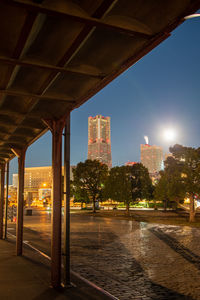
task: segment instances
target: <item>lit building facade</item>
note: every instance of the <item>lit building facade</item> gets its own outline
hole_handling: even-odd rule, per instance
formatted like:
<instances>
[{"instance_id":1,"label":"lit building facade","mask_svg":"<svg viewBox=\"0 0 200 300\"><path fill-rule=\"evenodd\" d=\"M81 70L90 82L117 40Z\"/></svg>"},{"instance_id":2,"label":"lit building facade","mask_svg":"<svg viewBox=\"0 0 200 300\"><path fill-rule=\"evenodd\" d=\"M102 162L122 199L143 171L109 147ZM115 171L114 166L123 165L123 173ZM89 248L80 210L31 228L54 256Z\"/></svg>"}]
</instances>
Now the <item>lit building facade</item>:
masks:
<instances>
[{"instance_id":1,"label":"lit building facade","mask_svg":"<svg viewBox=\"0 0 200 300\"><path fill-rule=\"evenodd\" d=\"M96 159L107 165L110 169L112 167L111 148L111 143L110 122L110 117L104 117L100 115L96 115L98 116L88 118L88 159L92 160Z\"/></svg>"},{"instance_id":2,"label":"lit building facade","mask_svg":"<svg viewBox=\"0 0 200 300\"><path fill-rule=\"evenodd\" d=\"M51 188L52 186L52 167L50 166L47 166L43 167L37 167L25 168L24 181L24 188L27 189L32 189L47 188ZM17 188L18 186L18 174L13 174L13 186ZM73 180L73 175L72 171L75 166L70 166L70 179ZM64 176L64 167L62 167L62 173Z\"/></svg>"},{"instance_id":3,"label":"lit building facade","mask_svg":"<svg viewBox=\"0 0 200 300\"><path fill-rule=\"evenodd\" d=\"M159 171L163 169L163 152L162 147L154 145L145 144L141 144L141 162L148 170L150 174L154 174L159 172Z\"/></svg>"},{"instance_id":4,"label":"lit building facade","mask_svg":"<svg viewBox=\"0 0 200 300\"><path fill-rule=\"evenodd\" d=\"M34 206L38 207L45 206L49 204L52 198L52 169L51 165L46 167L39 167L25 168L24 181L24 198L28 206ZM18 174L13 174L13 183L12 187L17 191L18 185ZM73 174L72 170L77 166L70 166L70 179L73 180ZM62 167L62 176L64 176L64 167Z\"/></svg>"},{"instance_id":5,"label":"lit building facade","mask_svg":"<svg viewBox=\"0 0 200 300\"><path fill-rule=\"evenodd\" d=\"M12 184L14 188L17 188L18 186L18 174L13 174L12 180Z\"/></svg>"}]
</instances>

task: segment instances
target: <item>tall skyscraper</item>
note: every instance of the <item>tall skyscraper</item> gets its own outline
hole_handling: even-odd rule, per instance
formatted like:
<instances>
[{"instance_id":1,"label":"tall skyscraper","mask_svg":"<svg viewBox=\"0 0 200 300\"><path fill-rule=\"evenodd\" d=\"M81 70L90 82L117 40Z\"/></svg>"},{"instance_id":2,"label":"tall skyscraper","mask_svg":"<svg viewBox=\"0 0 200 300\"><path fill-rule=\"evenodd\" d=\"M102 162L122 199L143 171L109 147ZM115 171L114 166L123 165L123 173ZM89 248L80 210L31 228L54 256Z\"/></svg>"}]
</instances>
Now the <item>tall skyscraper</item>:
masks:
<instances>
[{"instance_id":1,"label":"tall skyscraper","mask_svg":"<svg viewBox=\"0 0 200 300\"><path fill-rule=\"evenodd\" d=\"M152 174L158 173L159 171L163 169L163 152L162 147L154 145L145 144L141 144L141 163L147 168L148 168L149 173Z\"/></svg>"},{"instance_id":2,"label":"tall skyscraper","mask_svg":"<svg viewBox=\"0 0 200 300\"><path fill-rule=\"evenodd\" d=\"M109 168L113 167L112 166L111 151L111 147L110 126L110 117L104 117L100 115L96 115L98 116L88 118L88 159L92 159L92 160L96 159L108 165Z\"/></svg>"}]
</instances>

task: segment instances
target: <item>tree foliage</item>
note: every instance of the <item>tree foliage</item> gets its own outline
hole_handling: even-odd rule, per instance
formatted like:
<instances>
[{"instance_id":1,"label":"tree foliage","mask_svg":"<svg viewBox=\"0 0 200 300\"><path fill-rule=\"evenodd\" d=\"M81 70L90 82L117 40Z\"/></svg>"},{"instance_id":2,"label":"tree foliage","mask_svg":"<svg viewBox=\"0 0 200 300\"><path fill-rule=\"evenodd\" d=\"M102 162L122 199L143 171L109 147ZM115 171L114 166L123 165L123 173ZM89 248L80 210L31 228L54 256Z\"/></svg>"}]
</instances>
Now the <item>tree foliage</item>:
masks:
<instances>
[{"instance_id":1,"label":"tree foliage","mask_svg":"<svg viewBox=\"0 0 200 300\"><path fill-rule=\"evenodd\" d=\"M130 203L136 202L142 199L150 199L152 195L152 183L148 171L140 162L132 166L127 166L115 167L110 170L109 176L106 182L106 185L104 193L104 197L110 198L119 202L124 202L126 206L126 211L129 212Z\"/></svg>"},{"instance_id":2,"label":"tree foliage","mask_svg":"<svg viewBox=\"0 0 200 300\"><path fill-rule=\"evenodd\" d=\"M161 177L156 187L155 193L155 197L164 200L164 199L174 201L180 206L186 196L190 197L190 221L194 221L195 213L195 203L194 198L196 194L200 195L200 148L197 149L176 144L172 147L170 147L170 151L173 155L173 157L168 157L165 163L165 168L164 172L161 172ZM186 209L183 205L182 207Z\"/></svg>"},{"instance_id":3,"label":"tree foliage","mask_svg":"<svg viewBox=\"0 0 200 300\"><path fill-rule=\"evenodd\" d=\"M111 199L119 202L123 202L127 205L129 205L132 200L131 188L130 173L130 167L126 166L117 167L119 166L111 168L111 169L109 173L109 177L107 179L104 192L104 198L111 198Z\"/></svg>"},{"instance_id":4,"label":"tree foliage","mask_svg":"<svg viewBox=\"0 0 200 300\"><path fill-rule=\"evenodd\" d=\"M77 164L77 167L73 169L73 175L74 179L73 181L73 185L78 197L86 200L89 199L93 202L93 210L95 213L95 206L96 200L102 197L102 190L105 184L106 179L108 174L108 169L107 165L103 164L97 160L86 160L85 162L81 162Z\"/></svg>"},{"instance_id":5,"label":"tree foliage","mask_svg":"<svg viewBox=\"0 0 200 300\"><path fill-rule=\"evenodd\" d=\"M164 205L164 206L165 211L169 202L174 203L182 203L185 196L185 191L184 186L179 168L174 158L170 157L165 161L165 170L160 172L160 179L156 185L155 188L154 194L155 200L159 200L163 201Z\"/></svg>"},{"instance_id":6,"label":"tree foliage","mask_svg":"<svg viewBox=\"0 0 200 300\"><path fill-rule=\"evenodd\" d=\"M81 202L81 208L83 204L84 203L89 203L90 201L88 194L86 190L81 188L82 187L78 185L74 185L72 181L71 186L71 195L75 196L74 197L74 202Z\"/></svg>"},{"instance_id":7,"label":"tree foliage","mask_svg":"<svg viewBox=\"0 0 200 300\"><path fill-rule=\"evenodd\" d=\"M167 204L170 200L168 192L169 192L168 183L167 175L163 172L161 170L160 174L161 176L159 180L155 186L154 195L154 199L157 201L162 201L164 204L164 208L166 211L167 207Z\"/></svg>"},{"instance_id":8,"label":"tree foliage","mask_svg":"<svg viewBox=\"0 0 200 300\"><path fill-rule=\"evenodd\" d=\"M196 212L195 207L195 195L200 195L200 148L185 147L181 145L174 145L174 146L170 148L170 151L173 155L179 168L182 183L183 183L185 193L189 196L190 202L190 221L194 221Z\"/></svg>"},{"instance_id":9,"label":"tree foliage","mask_svg":"<svg viewBox=\"0 0 200 300\"><path fill-rule=\"evenodd\" d=\"M132 198L133 202L137 201L139 199L151 199L152 197L153 188L151 179L149 175L148 169L140 163L137 163L131 167L131 182L132 194Z\"/></svg>"}]
</instances>

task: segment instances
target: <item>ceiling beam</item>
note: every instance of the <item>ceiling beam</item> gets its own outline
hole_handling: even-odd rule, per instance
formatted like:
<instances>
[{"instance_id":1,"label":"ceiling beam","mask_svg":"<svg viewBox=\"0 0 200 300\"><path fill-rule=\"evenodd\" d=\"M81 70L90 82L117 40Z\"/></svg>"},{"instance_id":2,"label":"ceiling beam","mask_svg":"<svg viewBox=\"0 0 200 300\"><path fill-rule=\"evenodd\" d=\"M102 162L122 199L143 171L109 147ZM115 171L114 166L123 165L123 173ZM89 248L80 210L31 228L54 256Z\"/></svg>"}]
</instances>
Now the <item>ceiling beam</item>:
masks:
<instances>
[{"instance_id":1,"label":"ceiling beam","mask_svg":"<svg viewBox=\"0 0 200 300\"><path fill-rule=\"evenodd\" d=\"M19 59L24 49L29 36L33 26L37 17L37 12L35 12L28 10L28 12L23 25L17 42L15 46L15 48L12 54L11 59ZM5 87L8 88L8 87L11 83L13 76L13 75L15 71L16 65L13 65L13 68L7 73L5 81L6 82ZM13 121L12 124L7 123L6 125L4 120L2 123L0 120L0 125L4 125L6 127L13 128L13 130L16 130L16 127L19 125L14 123ZM0 107L2 107L3 104L5 100L5 99L6 98L2 99ZM14 1L0 1L8 4Z\"/></svg>"},{"instance_id":2,"label":"ceiling beam","mask_svg":"<svg viewBox=\"0 0 200 300\"><path fill-rule=\"evenodd\" d=\"M9 135L13 133L11 132L7 130L6 131L4 127L3 130L1 127L0 132L0 134L3 135Z\"/></svg>"},{"instance_id":3,"label":"ceiling beam","mask_svg":"<svg viewBox=\"0 0 200 300\"><path fill-rule=\"evenodd\" d=\"M9 150L5 151L1 150L1 145L0 148L0 152L1 156L6 157L3 155L9 155L9 158L12 154L11 149L9 153ZM10 148L9 147L9 149L10 149Z\"/></svg>"},{"instance_id":4,"label":"ceiling beam","mask_svg":"<svg viewBox=\"0 0 200 300\"><path fill-rule=\"evenodd\" d=\"M44 130L44 124L41 124L41 127L40 125L35 123L33 124L34 123L26 124L20 123L19 125L18 123L18 128L25 129L31 129L40 130Z\"/></svg>"},{"instance_id":5,"label":"ceiling beam","mask_svg":"<svg viewBox=\"0 0 200 300\"><path fill-rule=\"evenodd\" d=\"M52 99L43 95L53 83L59 73L57 70L53 71L40 88L37 95L27 94L15 91L9 91L5 89L0 91L3 95L10 95L24 97L31 97L33 100L27 112L27 116L32 111L37 104L41 98L46 99ZM80 46L84 44L87 40L93 29L93 26L87 24L83 29L62 58L57 65L57 67L62 67L68 63L73 56L80 48ZM100 18L106 15L118 0L104 0L94 13L92 17L96 18ZM14 126L15 130L20 127L23 128L36 128L35 121L32 126L21 124L25 120L26 116L19 123ZM57 100L67 101L69 104L72 100L67 98L63 99L58 98ZM14 1L7 0L6 3L14 4ZM7 144L11 147L14 145ZM74 100L71 104L75 104ZM51 100L56 100L55 97ZM41 130L43 128L37 128ZM48 129L44 129L45 132ZM30 6L29 9L30 12ZM1 126L1 121L0 124ZM14 134L14 129L13 132Z\"/></svg>"},{"instance_id":6,"label":"ceiling beam","mask_svg":"<svg viewBox=\"0 0 200 300\"><path fill-rule=\"evenodd\" d=\"M20 66L30 67L43 69L51 71L55 71L61 73L67 73L78 74L91 77L102 79L106 75L99 72L92 72L81 70L76 69L72 68L67 68L61 67L45 64L23 60L17 59L9 58L2 56L0 56L0 62L1 62L15 66L17 65Z\"/></svg>"},{"instance_id":7,"label":"ceiling beam","mask_svg":"<svg viewBox=\"0 0 200 300\"><path fill-rule=\"evenodd\" d=\"M0 107L0 115L9 116L7 117L13 116L18 118L22 118L24 121L25 117L30 117L34 119L40 119L40 114L35 112L27 113L23 113L15 111L12 111L8 109L1 109ZM20 124L21 123L16 123L16 126ZM2 123L0 123L0 126L2 126ZM0 133L2 132L1 130ZM11 132L10 133L11 135Z\"/></svg>"},{"instance_id":8,"label":"ceiling beam","mask_svg":"<svg viewBox=\"0 0 200 300\"><path fill-rule=\"evenodd\" d=\"M0 89L0 94L2 94L12 96L27 98L30 98L42 100L48 100L63 101L74 104L77 102L74 100L72 100L72 97L58 97L48 96L33 94L29 93L25 93L17 91L2 89ZM1 114L1 110L0 108L0 112Z\"/></svg>"},{"instance_id":9,"label":"ceiling beam","mask_svg":"<svg viewBox=\"0 0 200 300\"><path fill-rule=\"evenodd\" d=\"M52 84L59 74L57 70L53 71L44 83L40 88L37 95L23 93L15 91L9 91L5 89L4 90L0 90L0 94L1 93L5 95L10 95L22 97L30 97L34 100L33 101L28 110L27 115L32 111L39 101L40 99L53 100L57 100L66 101L69 103L73 104L77 103L73 100L65 97L66 98L60 98L50 97L44 96L44 94ZM62 58L57 65L57 67L63 67L69 60L74 54L74 52L76 53L80 47L87 39L92 31L93 26L87 24L87 25L81 32L77 38L70 48L65 54ZM101 4L94 13L92 17L99 18L100 18L106 14L117 1L118 0L106 0L101 3ZM22 125L22 122L26 119L26 115L21 121L15 128L20 128L18 127L27 128L36 128L35 122L32 127L29 127L29 125ZM15 1L10 1L8 0L9 3L13 4L14 2ZM11 148L13 145L8 144Z\"/></svg>"},{"instance_id":10,"label":"ceiling beam","mask_svg":"<svg viewBox=\"0 0 200 300\"><path fill-rule=\"evenodd\" d=\"M0 146L0 153L7 153L12 150L7 146Z\"/></svg>"},{"instance_id":11,"label":"ceiling beam","mask_svg":"<svg viewBox=\"0 0 200 300\"><path fill-rule=\"evenodd\" d=\"M0 119L0 126L6 127L7 129L7 127L12 128L17 128L15 127L19 124L16 124L16 123L3 120Z\"/></svg>"},{"instance_id":12,"label":"ceiling beam","mask_svg":"<svg viewBox=\"0 0 200 300\"><path fill-rule=\"evenodd\" d=\"M13 134L12 136L6 139L4 138L0 138L0 142L9 143L25 144L26 143L26 139L25 136L21 137L23 136L19 137L15 137L17 138L15 140Z\"/></svg>"},{"instance_id":13,"label":"ceiling beam","mask_svg":"<svg viewBox=\"0 0 200 300\"><path fill-rule=\"evenodd\" d=\"M28 13L22 28L17 42L14 50L12 56L13 59L17 59L20 57L22 50L23 50L29 35L34 23L37 16L37 13L33 12L30 12ZM5 82L7 87L12 77L13 72L14 72L15 67L14 65L13 69L8 72L6 78ZM5 2L7 1L2 1Z\"/></svg>"},{"instance_id":14,"label":"ceiling beam","mask_svg":"<svg viewBox=\"0 0 200 300\"><path fill-rule=\"evenodd\" d=\"M20 133L10 132L4 129L2 129L4 130L0 129L0 134L7 135L12 135L14 137L20 137L18 138L26 136L30 137L34 137L35 135L35 133L31 130L27 130L26 128L27 132L23 133L23 132Z\"/></svg>"},{"instance_id":15,"label":"ceiling beam","mask_svg":"<svg viewBox=\"0 0 200 300\"><path fill-rule=\"evenodd\" d=\"M6 153L1 153L0 151L0 158L10 158L10 155Z\"/></svg>"},{"instance_id":16,"label":"ceiling beam","mask_svg":"<svg viewBox=\"0 0 200 300\"><path fill-rule=\"evenodd\" d=\"M19 58L21 54L22 50L23 50L33 25L37 16L37 12L32 12L34 11L30 12L29 12L23 25L19 38L12 56L14 58Z\"/></svg>"},{"instance_id":17,"label":"ceiling beam","mask_svg":"<svg viewBox=\"0 0 200 300\"><path fill-rule=\"evenodd\" d=\"M42 130L44 129L44 125L42 122L39 126L39 124L35 122L31 122L30 124L25 124L21 123L19 124L12 122L13 123L9 122L5 122L5 120L2 121L0 118L0 126L4 126L2 127L7 128L14 130L18 129L16 128L29 129ZM13 134L15 132L13 131L9 134Z\"/></svg>"},{"instance_id":18,"label":"ceiling beam","mask_svg":"<svg viewBox=\"0 0 200 300\"><path fill-rule=\"evenodd\" d=\"M0 142L5 142L8 141L4 138L0 138Z\"/></svg>"},{"instance_id":19,"label":"ceiling beam","mask_svg":"<svg viewBox=\"0 0 200 300\"><path fill-rule=\"evenodd\" d=\"M67 65L75 54L79 51L80 47L85 43L92 32L93 28L93 26L89 25L85 25L84 27L63 56L59 61L57 65L57 67L62 67ZM101 4L96 10L93 14L92 17L99 18L103 17L118 0L104 0ZM40 92L41 94L49 88L57 78L58 74L57 72L52 72L40 88Z\"/></svg>"},{"instance_id":20,"label":"ceiling beam","mask_svg":"<svg viewBox=\"0 0 200 300\"><path fill-rule=\"evenodd\" d=\"M25 146L27 143L18 142L14 141L10 140L12 141L7 140L9 141L5 141L3 146L2 146L3 148L5 144L5 146L8 145L9 149L16 147L18 147L19 145L20 148Z\"/></svg>"},{"instance_id":21,"label":"ceiling beam","mask_svg":"<svg viewBox=\"0 0 200 300\"><path fill-rule=\"evenodd\" d=\"M1 109L0 107L0 114L3 115L13 116L18 117L22 117L26 115L27 114L15 111L12 111L8 109Z\"/></svg>"},{"instance_id":22,"label":"ceiling beam","mask_svg":"<svg viewBox=\"0 0 200 300\"><path fill-rule=\"evenodd\" d=\"M44 4L40 5L36 4L36 3L24 0L13 0L15 1L11 1L16 3L16 5L30 9L35 12L44 14L49 15L61 17L61 16L69 18L74 21L87 25L94 27L101 28L109 29L121 33L132 36L142 37L143 38L148 39L153 36L152 35L152 34L141 32L134 30L129 27L125 27L107 22L104 21L97 17L80 14L73 14L68 8L68 11L66 5L64 10L58 9L57 7L51 8ZM114 2L118 2L116 1L106 1L109 2L109 7L114 4L112 3Z\"/></svg>"}]
</instances>

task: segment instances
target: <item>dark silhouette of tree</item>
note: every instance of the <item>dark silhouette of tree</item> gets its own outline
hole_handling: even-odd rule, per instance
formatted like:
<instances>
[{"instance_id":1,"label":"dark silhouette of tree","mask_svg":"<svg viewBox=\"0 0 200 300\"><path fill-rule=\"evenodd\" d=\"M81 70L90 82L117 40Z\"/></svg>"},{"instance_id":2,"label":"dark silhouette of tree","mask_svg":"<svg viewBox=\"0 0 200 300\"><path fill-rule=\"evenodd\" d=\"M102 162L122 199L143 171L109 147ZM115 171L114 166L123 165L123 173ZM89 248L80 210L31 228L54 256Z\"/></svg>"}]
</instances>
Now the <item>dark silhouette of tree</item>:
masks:
<instances>
[{"instance_id":1,"label":"dark silhouette of tree","mask_svg":"<svg viewBox=\"0 0 200 300\"><path fill-rule=\"evenodd\" d=\"M155 187L154 196L156 200L160 200L164 202L164 208L166 211L167 205L167 203L172 202L172 203L176 203L177 205L183 203L184 198L186 193L184 184L181 175L182 166L181 166L179 161L174 159L173 157L168 157L166 161L165 162L165 170L160 172L160 179L156 185Z\"/></svg>"},{"instance_id":2,"label":"dark silhouette of tree","mask_svg":"<svg viewBox=\"0 0 200 300\"><path fill-rule=\"evenodd\" d=\"M190 219L189 217L190 222L194 222L195 220L196 209L195 206L195 196L200 194L200 148L185 147L177 144L172 147L170 147L170 151L173 155L174 159L170 161L167 161L167 168L171 168L172 172L175 174L179 173L179 181L181 181L183 189L185 193L189 197L190 201ZM174 182L176 183L177 176L174 176Z\"/></svg>"},{"instance_id":3,"label":"dark silhouette of tree","mask_svg":"<svg viewBox=\"0 0 200 300\"><path fill-rule=\"evenodd\" d=\"M131 173L132 193L132 201L135 202L136 202L141 199L146 199L148 200L152 198L153 194L153 190L152 181L149 175L148 169L143 165L140 163L134 164L136 165L131 166Z\"/></svg>"},{"instance_id":4,"label":"dark silhouette of tree","mask_svg":"<svg viewBox=\"0 0 200 300\"><path fill-rule=\"evenodd\" d=\"M131 200L132 202L131 184L130 175L131 177L130 171L130 167L126 166L117 167L119 166L111 168L109 175L106 182L104 193L104 198L110 198L113 200L120 202L124 202L126 206L127 212L129 211L129 207Z\"/></svg>"},{"instance_id":5,"label":"dark silhouette of tree","mask_svg":"<svg viewBox=\"0 0 200 300\"><path fill-rule=\"evenodd\" d=\"M106 179L108 175L108 166L102 163L97 160L86 160L85 162L81 162L77 164L77 167L73 169L73 178L74 176L73 184L74 188L77 192L78 197L84 197L84 199L89 199L92 201L93 205L93 212L95 212L96 211L95 206L96 200L102 197L102 190L104 187Z\"/></svg>"},{"instance_id":6,"label":"dark silhouette of tree","mask_svg":"<svg viewBox=\"0 0 200 300\"><path fill-rule=\"evenodd\" d=\"M72 194L74 198L74 202L80 202L81 204L81 208L83 207L83 203L85 203L85 204L90 202L90 201L87 191L85 189L81 188L82 187L78 185L78 186L73 185L73 182L71 182L71 196Z\"/></svg>"},{"instance_id":7,"label":"dark silhouette of tree","mask_svg":"<svg viewBox=\"0 0 200 300\"><path fill-rule=\"evenodd\" d=\"M110 198L119 202L124 202L126 206L126 211L129 215L129 210L130 204L138 201L141 199L150 199L152 196L152 183L147 169L140 162L132 166L127 166L115 167L110 170L109 176L107 180L104 193L104 197Z\"/></svg>"}]
</instances>

